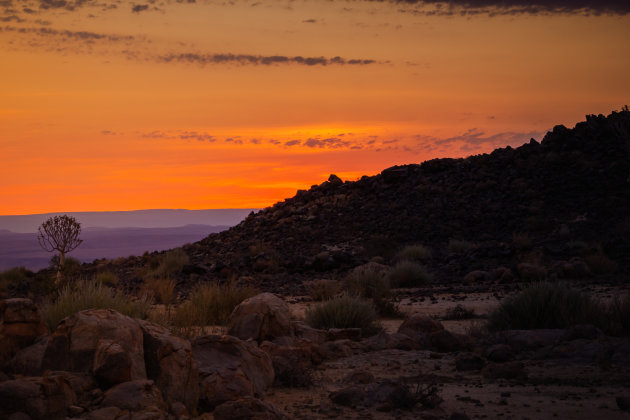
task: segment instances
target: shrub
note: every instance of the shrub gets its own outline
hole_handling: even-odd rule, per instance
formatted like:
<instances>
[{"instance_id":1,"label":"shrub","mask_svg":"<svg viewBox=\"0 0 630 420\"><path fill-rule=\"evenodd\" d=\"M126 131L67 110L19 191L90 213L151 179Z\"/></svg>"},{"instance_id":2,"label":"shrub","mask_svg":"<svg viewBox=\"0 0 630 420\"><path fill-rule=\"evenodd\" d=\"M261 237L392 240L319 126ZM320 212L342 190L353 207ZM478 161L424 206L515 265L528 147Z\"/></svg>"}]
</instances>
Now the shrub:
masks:
<instances>
[{"instance_id":1,"label":"shrub","mask_svg":"<svg viewBox=\"0 0 630 420\"><path fill-rule=\"evenodd\" d=\"M572 325L585 323L597 325L602 325L602 309L600 305L586 294L560 283L553 283L541 282L535 283L524 289L518 294L504 300L489 316L489 328L493 330L514 329L529 329L566 328Z\"/></svg>"},{"instance_id":2,"label":"shrub","mask_svg":"<svg viewBox=\"0 0 630 420\"><path fill-rule=\"evenodd\" d=\"M321 329L340 328L360 328L363 335L369 335L378 332L380 328L374 306L370 301L354 296L345 294L341 296L316 305L308 309L306 313L306 323L312 327Z\"/></svg>"},{"instance_id":3,"label":"shrub","mask_svg":"<svg viewBox=\"0 0 630 420\"><path fill-rule=\"evenodd\" d=\"M345 289L351 294L368 299L385 299L389 297L390 293L390 288L389 281L383 273L372 270L362 270L360 271L354 271L345 279Z\"/></svg>"},{"instance_id":4,"label":"shrub","mask_svg":"<svg viewBox=\"0 0 630 420\"><path fill-rule=\"evenodd\" d=\"M394 287L399 287L403 288L408 287L418 287L424 285L432 280L432 276L422 265L412 261L401 261L392 268L389 273L389 283Z\"/></svg>"},{"instance_id":5,"label":"shrub","mask_svg":"<svg viewBox=\"0 0 630 420\"><path fill-rule=\"evenodd\" d=\"M117 285L119 281L118 277L113 273L109 271L104 271L106 272L101 272L96 275L94 280L107 286L112 287Z\"/></svg>"},{"instance_id":6,"label":"shrub","mask_svg":"<svg viewBox=\"0 0 630 420\"><path fill-rule=\"evenodd\" d=\"M430 259L432 257L432 253L429 248L419 244L415 245L409 245L404 247L397 253L396 258L400 260L405 260L418 261Z\"/></svg>"},{"instance_id":7,"label":"shrub","mask_svg":"<svg viewBox=\"0 0 630 420\"><path fill-rule=\"evenodd\" d=\"M91 281L81 281L76 284L74 288L69 285L64 286L61 290L57 299L53 302L48 302L43 305L42 313L48 325L51 330L55 328L59 322L66 317L85 309L113 309L125 315L135 318L146 318L149 309L151 305L150 299L146 296L133 300L119 291L115 291L99 282Z\"/></svg>"},{"instance_id":8,"label":"shrub","mask_svg":"<svg viewBox=\"0 0 630 420\"><path fill-rule=\"evenodd\" d=\"M474 243L466 240L450 239L447 246L451 252L460 253L464 253L470 251L478 246Z\"/></svg>"},{"instance_id":9,"label":"shrub","mask_svg":"<svg viewBox=\"0 0 630 420\"><path fill-rule=\"evenodd\" d=\"M156 278L164 278L168 277L172 274L181 271L182 268L189 263L189 257L181 248L177 248L153 258L149 262L149 270L144 277L145 279Z\"/></svg>"},{"instance_id":10,"label":"shrub","mask_svg":"<svg viewBox=\"0 0 630 420\"><path fill-rule=\"evenodd\" d=\"M15 267L4 271L0 273L0 291L5 291L11 288L17 288L26 287L29 279L33 277L34 273L24 267Z\"/></svg>"},{"instance_id":11,"label":"shrub","mask_svg":"<svg viewBox=\"0 0 630 420\"><path fill-rule=\"evenodd\" d=\"M222 285L216 284L201 284L192 291L190 295L190 300L184 303L178 307L174 315L173 324L181 327L215 325L226 325L232 312L236 306L244 300L259 293L258 290L250 286L242 287L238 286L235 282L230 282Z\"/></svg>"},{"instance_id":12,"label":"shrub","mask_svg":"<svg viewBox=\"0 0 630 420\"><path fill-rule=\"evenodd\" d=\"M460 303L454 307L447 309L443 318L443 319L448 320L461 320L475 318L475 313L473 309L468 309L464 308Z\"/></svg>"},{"instance_id":13,"label":"shrub","mask_svg":"<svg viewBox=\"0 0 630 420\"><path fill-rule=\"evenodd\" d=\"M319 279L306 283L305 285L307 292L312 299L316 301L320 301L330 299L341 292L342 287L340 282L335 280L323 279Z\"/></svg>"},{"instance_id":14,"label":"shrub","mask_svg":"<svg viewBox=\"0 0 630 420\"><path fill-rule=\"evenodd\" d=\"M346 278L345 287L349 294L367 299L371 299L378 313L384 316L392 316L396 317L400 315L398 307L390 301L391 294L390 291L390 284L388 279L384 272L365 269L367 270L355 270Z\"/></svg>"},{"instance_id":15,"label":"shrub","mask_svg":"<svg viewBox=\"0 0 630 420\"><path fill-rule=\"evenodd\" d=\"M146 281L144 286L144 290L146 294L153 297L156 303L159 303L167 305L171 304L173 302L175 295L175 281L169 278L153 278Z\"/></svg>"}]
</instances>

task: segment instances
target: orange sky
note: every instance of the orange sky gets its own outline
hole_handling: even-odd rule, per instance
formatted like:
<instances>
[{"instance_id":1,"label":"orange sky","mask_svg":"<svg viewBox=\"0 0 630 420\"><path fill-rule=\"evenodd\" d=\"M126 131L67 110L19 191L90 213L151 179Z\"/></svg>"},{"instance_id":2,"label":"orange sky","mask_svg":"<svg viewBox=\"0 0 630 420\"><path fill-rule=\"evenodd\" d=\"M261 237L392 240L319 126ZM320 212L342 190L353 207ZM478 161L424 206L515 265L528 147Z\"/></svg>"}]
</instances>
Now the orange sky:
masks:
<instances>
[{"instance_id":1,"label":"orange sky","mask_svg":"<svg viewBox=\"0 0 630 420\"><path fill-rule=\"evenodd\" d=\"M594 2L591 8L573 9L571 0L503 1L503 8L494 8L491 1L411 2L322 0L216 2L55 0L0 0L0 214L22 214L61 211L122 210L153 208L211 208L264 207L326 179L331 172L351 181L396 164L420 162L429 158L464 156L537 139L556 124L573 125L589 113L608 113L630 102L630 7L617 0ZM483 9L469 5L483 3Z\"/></svg>"}]
</instances>

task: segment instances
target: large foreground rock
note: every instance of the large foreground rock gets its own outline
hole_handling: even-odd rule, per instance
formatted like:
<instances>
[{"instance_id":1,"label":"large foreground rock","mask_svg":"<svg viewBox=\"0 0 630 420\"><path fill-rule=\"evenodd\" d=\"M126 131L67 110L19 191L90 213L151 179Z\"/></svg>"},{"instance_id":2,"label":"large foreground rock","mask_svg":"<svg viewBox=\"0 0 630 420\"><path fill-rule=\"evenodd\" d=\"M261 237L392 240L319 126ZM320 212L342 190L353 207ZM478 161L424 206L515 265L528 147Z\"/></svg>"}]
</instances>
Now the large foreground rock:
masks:
<instances>
[{"instance_id":1,"label":"large foreground rock","mask_svg":"<svg viewBox=\"0 0 630 420\"><path fill-rule=\"evenodd\" d=\"M110 385L131 380L146 379L143 343L143 332L136 320L121 314L113 310L103 309L81 311L61 321L49 340L42 363L43 369L60 370L75 372L85 372L94 374L96 378Z\"/></svg>"},{"instance_id":2,"label":"large foreground rock","mask_svg":"<svg viewBox=\"0 0 630 420\"><path fill-rule=\"evenodd\" d=\"M68 381L60 375L51 375L43 377L22 378L0 382L0 418L4 419L19 413L23 413L33 419L64 419L68 413L68 408L76 402L77 397Z\"/></svg>"},{"instance_id":3,"label":"large foreground rock","mask_svg":"<svg viewBox=\"0 0 630 420\"><path fill-rule=\"evenodd\" d=\"M199 406L201 410L209 411L221 403L249 396L262 396L267 388L274 383L274 372L272 362L269 356L254 343L243 341L235 337L227 336L210 335L196 339L193 344L192 351L199 368L200 384L200 395Z\"/></svg>"},{"instance_id":4,"label":"large foreground rock","mask_svg":"<svg viewBox=\"0 0 630 420\"><path fill-rule=\"evenodd\" d=\"M244 340L253 339L259 342L266 340L272 340L278 337L288 336L292 334L292 327L289 307L284 301L275 295L270 293L262 293L246 300L241 303L235 308L230 317L228 334Z\"/></svg>"},{"instance_id":5,"label":"large foreground rock","mask_svg":"<svg viewBox=\"0 0 630 420\"><path fill-rule=\"evenodd\" d=\"M14 298L0 301L0 367L4 366L20 349L30 346L37 337L49 333L43 319L34 303L30 299Z\"/></svg>"},{"instance_id":6,"label":"large foreground rock","mask_svg":"<svg viewBox=\"0 0 630 420\"><path fill-rule=\"evenodd\" d=\"M199 381L197 364L193 356L190 342L173 335L164 327L145 321L138 321L143 333L144 354L148 379L152 379L162 392L165 400L172 407L174 403L179 402L184 404L190 413L195 412L199 396Z\"/></svg>"}]
</instances>

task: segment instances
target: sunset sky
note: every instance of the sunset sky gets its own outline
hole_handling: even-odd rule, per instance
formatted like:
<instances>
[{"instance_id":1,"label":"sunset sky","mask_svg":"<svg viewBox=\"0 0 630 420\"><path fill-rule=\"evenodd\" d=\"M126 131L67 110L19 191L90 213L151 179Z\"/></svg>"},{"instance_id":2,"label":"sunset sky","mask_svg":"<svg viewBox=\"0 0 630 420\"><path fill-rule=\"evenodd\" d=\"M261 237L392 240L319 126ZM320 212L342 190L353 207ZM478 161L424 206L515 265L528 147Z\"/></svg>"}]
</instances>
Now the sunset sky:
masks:
<instances>
[{"instance_id":1,"label":"sunset sky","mask_svg":"<svg viewBox=\"0 0 630 420\"><path fill-rule=\"evenodd\" d=\"M588 114L608 113L630 102L630 1L540 0L369 1L365 0L226 1L186 0L0 0L0 214L168 208L261 208L325 180L331 172L350 181L396 164L417 163L436 157L462 157L540 138L556 124L574 125Z\"/></svg>"}]
</instances>

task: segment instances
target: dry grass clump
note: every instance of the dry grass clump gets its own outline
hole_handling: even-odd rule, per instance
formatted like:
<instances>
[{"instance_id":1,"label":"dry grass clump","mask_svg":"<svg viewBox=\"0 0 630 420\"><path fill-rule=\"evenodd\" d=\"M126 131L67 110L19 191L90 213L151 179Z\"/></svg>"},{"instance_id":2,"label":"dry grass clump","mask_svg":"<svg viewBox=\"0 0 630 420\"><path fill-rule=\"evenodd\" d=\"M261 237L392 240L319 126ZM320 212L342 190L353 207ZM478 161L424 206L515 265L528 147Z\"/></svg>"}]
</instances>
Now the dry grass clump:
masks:
<instances>
[{"instance_id":1,"label":"dry grass clump","mask_svg":"<svg viewBox=\"0 0 630 420\"><path fill-rule=\"evenodd\" d=\"M42 313L50 329L53 330L62 319L82 310L89 309L112 309L131 317L145 319L151 305L151 300L146 295L138 299L133 299L119 291L115 291L99 282L93 281L81 281L73 285L67 285L62 288L58 296L54 301L45 303L42 309Z\"/></svg>"},{"instance_id":2,"label":"dry grass clump","mask_svg":"<svg viewBox=\"0 0 630 420\"><path fill-rule=\"evenodd\" d=\"M259 291L253 287L249 286L241 287L234 282L230 282L225 284L202 284L195 288L190 294L190 300L186 301L176 309L172 322L173 325L180 327L202 326L213 325L226 325L232 312L236 306L244 300L259 293Z\"/></svg>"},{"instance_id":3,"label":"dry grass clump","mask_svg":"<svg viewBox=\"0 0 630 420\"><path fill-rule=\"evenodd\" d=\"M165 278L177 272L181 271L183 267L189 263L189 256L180 248L176 248L158 256L156 256L150 259L148 269L144 276L145 279L160 278Z\"/></svg>"},{"instance_id":4,"label":"dry grass clump","mask_svg":"<svg viewBox=\"0 0 630 420\"><path fill-rule=\"evenodd\" d=\"M383 316L390 316L395 317L400 316L400 312L397 306L391 300L391 290L389 280L385 272L374 270L354 270L345 280L344 286L348 293L352 295L371 300L379 314Z\"/></svg>"},{"instance_id":5,"label":"dry grass clump","mask_svg":"<svg viewBox=\"0 0 630 420\"><path fill-rule=\"evenodd\" d=\"M0 272L0 291L5 291L12 287L17 287L28 282L30 278L34 277L34 273L24 267L15 267L10 269Z\"/></svg>"},{"instance_id":6,"label":"dry grass clump","mask_svg":"<svg viewBox=\"0 0 630 420\"><path fill-rule=\"evenodd\" d=\"M305 286L308 294L313 300L317 301L321 301L330 299L340 293L342 289L342 285L339 281L327 279L318 279L306 283Z\"/></svg>"},{"instance_id":7,"label":"dry grass clump","mask_svg":"<svg viewBox=\"0 0 630 420\"><path fill-rule=\"evenodd\" d=\"M156 303L167 305L173 303L175 296L175 281L169 278L155 278L146 280L143 289L146 294L152 297Z\"/></svg>"},{"instance_id":8,"label":"dry grass clump","mask_svg":"<svg viewBox=\"0 0 630 420\"><path fill-rule=\"evenodd\" d=\"M377 332L381 329L375 308L370 301L359 297L343 294L343 295L316 305L307 310L305 320L307 324L314 328L322 329L341 328L361 328L363 336L368 336Z\"/></svg>"},{"instance_id":9,"label":"dry grass clump","mask_svg":"<svg viewBox=\"0 0 630 420\"><path fill-rule=\"evenodd\" d=\"M518 294L504 300L497 309L492 312L489 317L488 326L491 330L520 329L541 329L564 328L579 324L590 324L601 326L604 318L604 312L602 306L588 295L561 283L537 282L524 289Z\"/></svg>"},{"instance_id":10,"label":"dry grass clump","mask_svg":"<svg viewBox=\"0 0 630 420\"><path fill-rule=\"evenodd\" d=\"M389 271L389 282L392 287L399 288L420 287L431 281L433 277L422 264L411 261L400 261Z\"/></svg>"},{"instance_id":11,"label":"dry grass clump","mask_svg":"<svg viewBox=\"0 0 630 420\"><path fill-rule=\"evenodd\" d=\"M457 304L456 306L447 309L443 318L445 320L460 320L471 319L477 317L473 309L466 309L462 304Z\"/></svg>"},{"instance_id":12,"label":"dry grass clump","mask_svg":"<svg viewBox=\"0 0 630 420\"><path fill-rule=\"evenodd\" d=\"M396 258L399 260L421 261L429 259L432 257L432 253L431 249L425 246L420 244L414 245L408 245L403 248L396 254Z\"/></svg>"},{"instance_id":13,"label":"dry grass clump","mask_svg":"<svg viewBox=\"0 0 630 420\"><path fill-rule=\"evenodd\" d=\"M622 297L616 297L614 301L607 307L607 319L609 320L608 329L609 332L615 335L619 335L630 336L630 293L628 293Z\"/></svg>"},{"instance_id":14,"label":"dry grass clump","mask_svg":"<svg viewBox=\"0 0 630 420\"><path fill-rule=\"evenodd\" d=\"M113 273L109 271L105 271L97 274L94 279L96 282L101 283L107 286L113 287L117 285L119 281L118 277Z\"/></svg>"}]
</instances>

